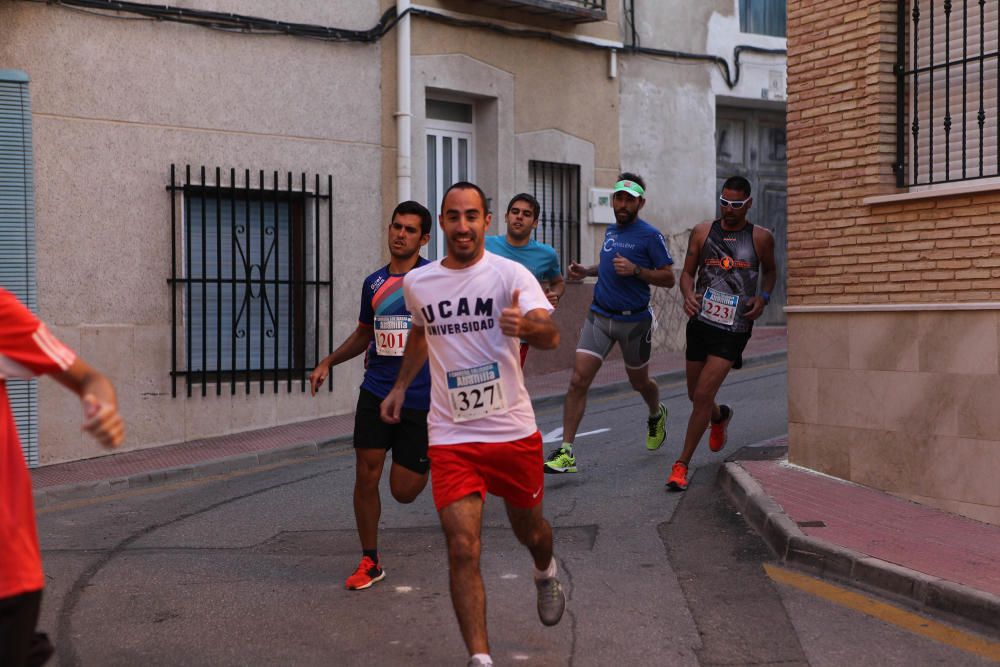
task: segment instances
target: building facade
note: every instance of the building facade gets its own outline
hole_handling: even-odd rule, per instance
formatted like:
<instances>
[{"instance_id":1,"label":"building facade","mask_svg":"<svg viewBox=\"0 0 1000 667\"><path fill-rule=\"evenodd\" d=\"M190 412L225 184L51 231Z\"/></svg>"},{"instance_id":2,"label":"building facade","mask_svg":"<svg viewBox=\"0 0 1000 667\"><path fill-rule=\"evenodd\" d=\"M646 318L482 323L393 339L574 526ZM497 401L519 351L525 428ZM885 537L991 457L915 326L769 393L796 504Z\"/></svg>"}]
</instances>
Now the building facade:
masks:
<instances>
[{"instance_id":1,"label":"building facade","mask_svg":"<svg viewBox=\"0 0 1000 667\"><path fill-rule=\"evenodd\" d=\"M33 176L33 220L20 215L17 240L5 224L0 243L16 250L32 235L37 266L30 271L39 314L59 337L114 380L129 428L128 449L145 448L353 411L363 368L361 362L338 366L322 396L309 397L307 372L356 326L360 280L387 259L384 230L400 189L398 30L409 23L409 196L436 209L445 187L462 178L481 183L499 213L516 191L536 192L546 208L538 237L556 246L563 260L593 261L601 233L583 222L590 188L611 185L618 170L618 87L609 70L612 48L620 45L618 8L601 2L483 2L444 0L406 8L400 21L394 3L377 0L300 3L193 0L168 7L132 3L122 11L16 1L0 5L0 67L10 73L4 85L32 105L19 107L19 141L35 148L18 173ZM25 421L38 426L32 461L43 465L100 454L80 435L78 406L44 381ZM440 256L443 246L435 231L428 255Z\"/></svg>"},{"instance_id":2,"label":"building facade","mask_svg":"<svg viewBox=\"0 0 1000 667\"><path fill-rule=\"evenodd\" d=\"M341 0L307 3L189 0L170 6L136 3L96 10L91 2L54 4L15 1L0 4L0 68L10 73L7 87L29 103L7 128L35 151L22 157L20 193L33 184L31 219L22 213L17 234L0 227L0 247L34 247L34 256L20 258L37 296L37 310L63 340L115 380L129 428L128 449L145 448L353 411L363 369L361 362L340 365L320 397L309 396L307 372L355 328L360 280L388 258L384 238L387 216L399 199L414 198L436 211L445 188L459 179L481 184L496 215L490 232L502 234L505 205L515 192L532 192L543 204L537 239L554 245L562 262L596 263L610 215L610 189L622 169L644 173L650 192L644 217L663 231L679 260L693 225L715 215L717 187L732 171L752 176L761 224L780 230L784 199L784 3L767 0L717 0L702 4L633 0ZM42 465L100 454L79 435L76 404L48 383L25 389L24 427L37 426L31 460ZM561 348L532 364L532 373L569 365L593 285L572 285L556 315L564 334ZM682 348L683 315L676 290L655 290L659 347ZM435 228L426 255L437 259L445 247Z\"/></svg>"},{"instance_id":3,"label":"building facade","mask_svg":"<svg viewBox=\"0 0 1000 667\"><path fill-rule=\"evenodd\" d=\"M624 4L623 34L628 46L621 67L621 161L624 168L644 174L650 187L643 217L663 230L680 270L692 228L700 222L718 217L718 196L723 180L732 175L748 176L755 191L751 221L768 228L775 234L781 279L760 325L784 324L785 148L785 0L717 0L695 3L678 0L630 0ZM684 347L684 316L679 290L654 290L658 326L656 344L672 350Z\"/></svg>"},{"instance_id":4,"label":"building facade","mask_svg":"<svg viewBox=\"0 0 1000 667\"><path fill-rule=\"evenodd\" d=\"M788 2L788 228L789 281L788 296L790 461L980 520L1000 524L1000 443L992 400L997 395L1000 366L1000 255L995 222L1000 214L1000 172L997 160L997 3L938 3L925 0L827 3L810 0Z\"/></svg>"}]
</instances>

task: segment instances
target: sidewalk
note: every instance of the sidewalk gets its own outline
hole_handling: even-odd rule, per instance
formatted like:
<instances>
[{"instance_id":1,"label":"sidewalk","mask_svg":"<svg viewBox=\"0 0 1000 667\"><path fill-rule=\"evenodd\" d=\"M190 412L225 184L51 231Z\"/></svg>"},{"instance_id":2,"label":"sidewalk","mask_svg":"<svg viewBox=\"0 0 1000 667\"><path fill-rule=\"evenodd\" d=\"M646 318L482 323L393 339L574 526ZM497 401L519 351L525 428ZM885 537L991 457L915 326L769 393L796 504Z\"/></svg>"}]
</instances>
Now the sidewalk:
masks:
<instances>
[{"instance_id":1,"label":"sidewalk","mask_svg":"<svg viewBox=\"0 0 1000 667\"><path fill-rule=\"evenodd\" d=\"M788 465L782 458L787 439L742 449L720 469L719 481L731 500L783 561L825 576L876 589L930 609L974 622L979 626L1000 633L1000 528L904 501L883 492L837 480ZM346 446L353 434L353 415L347 415L33 469L32 474L37 506L193 479L311 455L331 446ZM785 328L758 328L745 353L747 367L784 360L787 345ZM525 378L536 408L561 404L571 373L570 369ZM621 359L605 363L592 385L592 394L617 392L629 386ZM680 381L684 376L683 353L656 353L651 362L651 374L661 383Z\"/></svg>"},{"instance_id":2,"label":"sidewalk","mask_svg":"<svg viewBox=\"0 0 1000 667\"><path fill-rule=\"evenodd\" d=\"M889 494L787 463L787 437L736 451L719 470L719 482L736 508L784 562L828 578L879 591L915 606L973 623L977 628L1000 636L1000 526L983 523L901 499Z\"/></svg>"}]
</instances>

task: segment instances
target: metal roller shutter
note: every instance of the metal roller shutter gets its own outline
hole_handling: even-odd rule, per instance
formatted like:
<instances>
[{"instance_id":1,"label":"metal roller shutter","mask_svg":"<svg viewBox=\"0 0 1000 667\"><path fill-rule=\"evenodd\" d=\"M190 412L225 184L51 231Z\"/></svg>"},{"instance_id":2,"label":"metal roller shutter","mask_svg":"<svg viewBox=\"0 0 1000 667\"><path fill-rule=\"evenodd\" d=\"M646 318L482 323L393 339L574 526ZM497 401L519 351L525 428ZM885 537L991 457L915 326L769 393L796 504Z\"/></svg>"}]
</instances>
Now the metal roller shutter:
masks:
<instances>
[{"instance_id":1,"label":"metal roller shutter","mask_svg":"<svg viewBox=\"0 0 1000 667\"><path fill-rule=\"evenodd\" d=\"M37 310L35 267L34 197L31 115L28 87L29 78L24 72L13 70L0 70L0 285L12 292L33 311ZM38 465L37 381L12 380L7 383L7 390L27 461L30 466Z\"/></svg>"}]
</instances>

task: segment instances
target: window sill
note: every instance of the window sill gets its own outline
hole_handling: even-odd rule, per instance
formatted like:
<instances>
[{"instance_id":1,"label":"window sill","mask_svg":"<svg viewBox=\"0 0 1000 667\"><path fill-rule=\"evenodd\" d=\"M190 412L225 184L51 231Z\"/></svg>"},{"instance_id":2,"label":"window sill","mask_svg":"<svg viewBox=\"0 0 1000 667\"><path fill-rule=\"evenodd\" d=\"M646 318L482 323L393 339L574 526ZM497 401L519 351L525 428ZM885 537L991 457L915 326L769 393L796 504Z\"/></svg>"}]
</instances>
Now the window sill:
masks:
<instances>
[{"instance_id":1,"label":"window sill","mask_svg":"<svg viewBox=\"0 0 1000 667\"><path fill-rule=\"evenodd\" d=\"M896 203L926 199L933 199L995 191L1000 190L1000 179L990 179L989 181L981 182L970 185L921 186L926 189L915 190L889 195L881 195L863 198L862 203L869 206L874 205Z\"/></svg>"}]
</instances>

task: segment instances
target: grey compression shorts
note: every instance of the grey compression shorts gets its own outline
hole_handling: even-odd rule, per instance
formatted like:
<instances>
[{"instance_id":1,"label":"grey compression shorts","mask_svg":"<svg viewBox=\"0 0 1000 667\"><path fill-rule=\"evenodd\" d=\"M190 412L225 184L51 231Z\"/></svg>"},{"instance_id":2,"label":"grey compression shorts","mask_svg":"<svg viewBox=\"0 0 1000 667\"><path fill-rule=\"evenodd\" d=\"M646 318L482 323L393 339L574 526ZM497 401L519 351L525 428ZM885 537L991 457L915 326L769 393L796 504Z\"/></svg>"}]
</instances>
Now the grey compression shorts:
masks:
<instances>
[{"instance_id":1,"label":"grey compression shorts","mask_svg":"<svg viewBox=\"0 0 1000 667\"><path fill-rule=\"evenodd\" d=\"M577 351L604 359L610 352L615 342L619 344L626 368L634 369L642 368L648 364L651 354L651 341L653 322L652 318L630 322L616 321L590 311L582 327Z\"/></svg>"}]
</instances>

